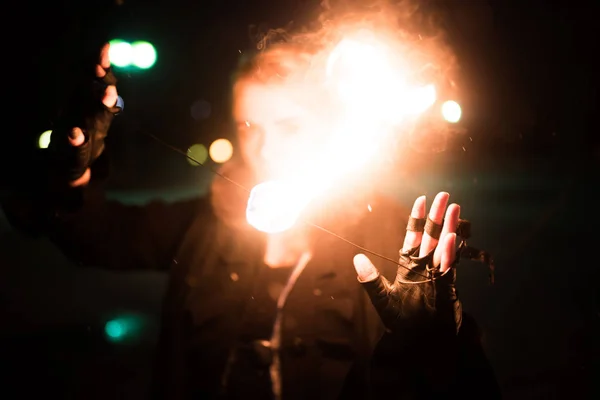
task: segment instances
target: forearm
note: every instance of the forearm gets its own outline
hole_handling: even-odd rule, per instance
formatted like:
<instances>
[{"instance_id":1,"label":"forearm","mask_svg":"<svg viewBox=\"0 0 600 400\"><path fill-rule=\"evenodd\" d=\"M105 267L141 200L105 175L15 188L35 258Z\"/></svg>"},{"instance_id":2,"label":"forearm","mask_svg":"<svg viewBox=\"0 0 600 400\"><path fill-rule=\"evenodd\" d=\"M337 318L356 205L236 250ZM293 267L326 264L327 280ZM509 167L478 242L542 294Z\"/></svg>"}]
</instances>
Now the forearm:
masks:
<instances>
[{"instance_id":1,"label":"forearm","mask_svg":"<svg viewBox=\"0 0 600 400\"><path fill-rule=\"evenodd\" d=\"M458 335L448 330L440 332L434 327L422 330L419 337L386 333L378 343L371 359L368 391L371 399L383 397L417 399L456 398L475 398L498 399L502 397L490 364L483 349L478 328L473 319L466 314L463 314L463 323Z\"/></svg>"},{"instance_id":2,"label":"forearm","mask_svg":"<svg viewBox=\"0 0 600 400\"><path fill-rule=\"evenodd\" d=\"M101 189L94 187L85 187L60 191L19 191L3 201L3 207L11 224L16 228L27 233L47 236L71 259L81 265L121 270L132 269L162 269L167 268L179 242L197 212L201 212L203 208L203 201L198 199L170 204L162 202L154 202L144 206L131 206L106 200Z\"/></svg>"},{"instance_id":3,"label":"forearm","mask_svg":"<svg viewBox=\"0 0 600 400\"><path fill-rule=\"evenodd\" d=\"M463 313L463 322L457 340L459 352L458 351L457 367L458 373L457 377L458 387L461 388L461 395L465 398L474 398L501 399L501 391L491 364L485 352L483 345L481 332L475 320L468 313Z\"/></svg>"}]
</instances>

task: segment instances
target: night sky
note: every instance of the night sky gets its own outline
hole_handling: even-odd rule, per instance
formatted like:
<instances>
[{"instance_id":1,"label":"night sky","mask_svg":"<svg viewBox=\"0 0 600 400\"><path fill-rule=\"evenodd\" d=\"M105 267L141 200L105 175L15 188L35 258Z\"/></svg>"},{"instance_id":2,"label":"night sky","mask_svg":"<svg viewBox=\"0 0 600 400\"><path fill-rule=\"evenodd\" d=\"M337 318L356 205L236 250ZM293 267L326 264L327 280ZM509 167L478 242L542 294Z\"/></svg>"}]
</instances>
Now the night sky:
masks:
<instances>
[{"instance_id":1,"label":"night sky","mask_svg":"<svg viewBox=\"0 0 600 400\"><path fill-rule=\"evenodd\" d=\"M494 254L497 266L496 286L488 286L486 268L474 263L460 264L458 285L465 309L474 315L485 333L485 346L507 398L593 398L591 377L598 377L600 310L596 229L600 174L600 141L596 125L598 80L596 59L598 31L591 2L542 1L456 0L440 2L445 14L445 27L462 67L466 95L463 105L467 135L411 173L419 185L405 186L400 178L384 190L407 202L417 196L447 190L473 224L473 244ZM15 28L4 35L5 92L7 129L2 131L0 180L3 190L23 176L40 133L49 128L69 90L75 66L102 42L114 38L147 40L157 47L158 61L152 70L120 74L119 91L126 101L126 112L114 122L109 141L112 170L108 194L125 202L142 203L158 196L170 200L205 193L213 174L144 136L147 131L182 149L222 137L233 138L227 115L230 76L241 54L252 47L247 25L281 26L292 20L303 22L314 18L317 1L180 1L131 1L125 0L8 5L6 21L15 20ZM114 273L73 266L47 240L26 238L13 231L0 213L0 273L1 387L15 398L41 389L62 398L144 398L151 365L165 276L152 273ZM102 336L105 321L123 315L134 315L141 321L140 333L132 343L113 345ZM198 121L192 117L190 107L198 100L210 103L211 115Z\"/></svg>"}]
</instances>

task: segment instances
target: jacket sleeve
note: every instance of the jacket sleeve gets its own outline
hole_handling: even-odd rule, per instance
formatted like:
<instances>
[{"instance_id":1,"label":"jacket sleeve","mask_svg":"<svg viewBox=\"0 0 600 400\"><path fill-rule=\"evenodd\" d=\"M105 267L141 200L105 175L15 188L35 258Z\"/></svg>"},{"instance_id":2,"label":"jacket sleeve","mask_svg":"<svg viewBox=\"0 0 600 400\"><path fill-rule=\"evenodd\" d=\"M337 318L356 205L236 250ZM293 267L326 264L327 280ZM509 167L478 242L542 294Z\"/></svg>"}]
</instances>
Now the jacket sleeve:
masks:
<instances>
[{"instance_id":1,"label":"jacket sleeve","mask_svg":"<svg viewBox=\"0 0 600 400\"><path fill-rule=\"evenodd\" d=\"M377 326L378 317L366 296L365 316L371 315L370 318L363 317L364 330L371 333L365 337L371 345L372 351L357 360L347 376L339 399L430 399L465 398L498 399L502 396L492 368L483 348L480 331L474 319L464 312L461 327L458 334L453 333L444 338L436 329L429 330L430 337L420 337L416 340L386 333L382 326ZM383 215L393 217L374 220L375 230L369 229L370 237L365 241L366 247L390 258L397 257L397 251L402 245L409 210L398 207L389 206ZM396 266L390 263L385 264L373 257L371 258L382 274L392 277ZM385 272L391 266L392 270Z\"/></svg>"},{"instance_id":2,"label":"jacket sleeve","mask_svg":"<svg viewBox=\"0 0 600 400\"><path fill-rule=\"evenodd\" d=\"M346 378L339 400L360 399L380 400L387 399L409 399L413 400L458 398L502 399L501 391L490 363L486 356L478 334L478 329L473 319L464 315L461 331L455 339L450 338L447 342L416 343L410 344L402 342L402 338L385 334L378 343L370 359L356 362Z\"/></svg>"},{"instance_id":3,"label":"jacket sleeve","mask_svg":"<svg viewBox=\"0 0 600 400\"><path fill-rule=\"evenodd\" d=\"M14 228L27 234L48 237L69 258L80 265L117 270L159 270L168 268L180 241L190 225L192 220L208 210L207 201L202 198L172 203L157 201L141 206L126 205L112 200L107 200L102 189L93 184L83 189L69 189L58 194L45 190L12 192L2 200L2 206L8 220Z\"/></svg>"},{"instance_id":4,"label":"jacket sleeve","mask_svg":"<svg viewBox=\"0 0 600 400\"><path fill-rule=\"evenodd\" d=\"M485 353L482 341L482 335L478 326L473 317L466 313L463 313L462 325L457 338L458 340L457 374L456 385L457 392L464 398L475 398L498 399L502 398L501 391L491 364Z\"/></svg>"}]
</instances>

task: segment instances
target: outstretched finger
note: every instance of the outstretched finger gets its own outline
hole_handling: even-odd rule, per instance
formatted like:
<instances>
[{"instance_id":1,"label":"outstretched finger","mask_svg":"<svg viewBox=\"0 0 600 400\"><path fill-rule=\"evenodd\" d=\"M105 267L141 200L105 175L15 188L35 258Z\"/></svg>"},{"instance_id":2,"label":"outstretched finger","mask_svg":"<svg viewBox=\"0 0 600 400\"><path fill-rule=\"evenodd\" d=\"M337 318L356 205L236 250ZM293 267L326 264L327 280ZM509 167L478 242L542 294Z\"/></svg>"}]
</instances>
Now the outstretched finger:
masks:
<instances>
[{"instance_id":1,"label":"outstretched finger","mask_svg":"<svg viewBox=\"0 0 600 400\"><path fill-rule=\"evenodd\" d=\"M439 246L438 246L441 250L441 262L440 271L441 273L445 272L450 269L454 262L456 254L455 250L456 242L456 233L449 233L443 237Z\"/></svg>"},{"instance_id":2,"label":"outstretched finger","mask_svg":"<svg viewBox=\"0 0 600 400\"><path fill-rule=\"evenodd\" d=\"M364 254L357 254L353 260L358 276L359 281L367 293L371 301L383 322L387 325L391 321L390 314L390 300L389 296L392 288L391 283L384 277Z\"/></svg>"},{"instance_id":3,"label":"outstretched finger","mask_svg":"<svg viewBox=\"0 0 600 400\"><path fill-rule=\"evenodd\" d=\"M371 281L375 279L379 276L379 272L366 255L362 254L358 254L354 257L353 261L358 277L359 281L362 283Z\"/></svg>"},{"instance_id":4,"label":"outstretched finger","mask_svg":"<svg viewBox=\"0 0 600 400\"><path fill-rule=\"evenodd\" d=\"M426 196L420 196L415 200L407 226L403 247L403 251L406 252L419 246L421 242L425 223L426 209Z\"/></svg>"},{"instance_id":5,"label":"outstretched finger","mask_svg":"<svg viewBox=\"0 0 600 400\"><path fill-rule=\"evenodd\" d=\"M457 204L451 204L447 209L441 234L440 241L444 240L445 236L451 233L456 233L459 218L460 214L460 206ZM433 261L433 265L436 266L440 265L443 248L438 244L434 253Z\"/></svg>"},{"instance_id":6,"label":"outstretched finger","mask_svg":"<svg viewBox=\"0 0 600 400\"><path fill-rule=\"evenodd\" d=\"M102 102L106 107L110 108L115 106L118 100L118 95L117 91L116 86L112 85L108 85L105 90L103 97Z\"/></svg>"},{"instance_id":7,"label":"outstretched finger","mask_svg":"<svg viewBox=\"0 0 600 400\"><path fill-rule=\"evenodd\" d=\"M449 199L449 194L446 192L439 192L436 196L432 204L425 227L425 230L422 241L419 256L422 257L428 254L437 246L441 233L444 215Z\"/></svg>"},{"instance_id":8,"label":"outstretched finger","mask_svg":"<svg viewBox=\"0 0 600 400\"><path fill-rule=\"evenodd\" d=\"M123 108L122 100L118 95L116 87L116 79L110 68L110 44L106 43L102 48L98 59L98 63L96 66L96 77L102 81L103 92L101 100L104 106L110 109L116 107Z\"/></svg>"},{"instance_id":9,"label":"outstretched finger","mask_svg":"<svg viewBox=\"0 0 600 400\"><path fill-rule=\"evenodd\" d=\"M110 45L109 43L105 43L102 48L100 53L100 57L99 61L102 68L106 69L110 67L110 60L109 55Z\"/></svg>"},{"instance_id":10,"label":"outstretched finger","mask_svg":"<svg viewBox=\"0 0 600 400\"><path fill-rule=\"evenodd\" d=\"M107 73L106 71L110 66L110 60L109 56L110 44L106 43L102 48L99 56L98 63L96 66L96 76L99 78L104 78Z\"/></svg>"}]
</instances>

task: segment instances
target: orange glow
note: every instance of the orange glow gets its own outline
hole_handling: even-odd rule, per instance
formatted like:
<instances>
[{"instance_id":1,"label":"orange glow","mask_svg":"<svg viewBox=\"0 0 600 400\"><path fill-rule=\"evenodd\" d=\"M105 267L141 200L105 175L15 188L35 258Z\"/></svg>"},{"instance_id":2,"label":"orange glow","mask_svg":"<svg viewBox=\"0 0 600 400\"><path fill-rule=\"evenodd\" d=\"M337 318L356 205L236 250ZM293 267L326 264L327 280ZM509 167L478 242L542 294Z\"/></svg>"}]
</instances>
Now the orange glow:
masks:
<instances>
[{"instance_id":1,"label":"orange glow","mask_svg":"<svg viewBox=\"0 0 600 400\"><path fill-rule=\"evenodd\" d=\"M278 172L286 171L271 180L258 185L254 188L248 202L247 221L257 229L269 233L287 230L293 226L306 205L332 187L333 183L351 177L354 172L370 168L374 161L385 156L387 143L392 139L408 142L408 138L397 137L398 132L409 131L406 127L410 126L437 102L436 79L425 81L414 78L431 62L421 64L419 57L414 57L411 46L418 46L386 32L384 26L368 28L338 27L337 33L345 32L338 40L322 47L321 51L312 54L308 69L294 70L280 82L270 85L268 90L297 97L313 98L312 103L314 108L326 106L326 119L319 124L304 122L294 128L297 136L311 137L315 136L315 126L327 127L324 144L307 149L302 146L294 147L295 151L310 155L310 163L289 162L290 168L278 168ZM289 158L283 147L270 153L280 158L278 165L284 165ZM325 94L318 98L313 93L322 93L325 87ZM285 99L276 105L285 108Z\"/></svg>"},{"instance_id":2,"label":"orange glow","mask_svg":"<svg viewBox=\"0 0 600 400\"><path fill-rule=\"evenodd\" d=\"M443 103L441 110L444 118L447 122L456 123L460 120L462 115L462 111L460 106L457 102L453 101L447 101Z\"/></svg>"}]
</instances>

